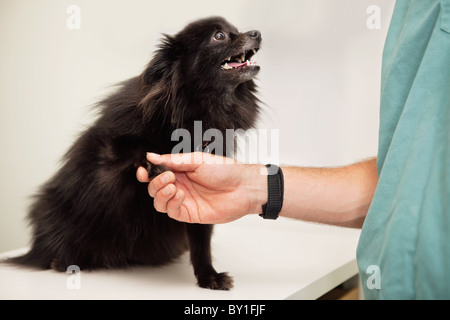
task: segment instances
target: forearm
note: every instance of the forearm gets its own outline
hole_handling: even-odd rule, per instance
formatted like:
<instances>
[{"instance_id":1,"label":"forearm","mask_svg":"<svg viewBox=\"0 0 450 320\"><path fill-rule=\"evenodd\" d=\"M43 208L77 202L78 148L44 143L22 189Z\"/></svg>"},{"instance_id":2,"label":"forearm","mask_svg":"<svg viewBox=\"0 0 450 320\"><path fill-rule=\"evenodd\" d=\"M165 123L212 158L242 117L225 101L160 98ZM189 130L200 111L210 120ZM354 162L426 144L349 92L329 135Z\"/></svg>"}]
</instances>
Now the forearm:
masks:
<instances>
[{"instance_id":1,"label":"forearm","mask_svg":"<svg viewBox=\"0 0 450 320\"><path fill-rule=\"evenodd\" d=\"M283 167L284 179L284 202L280 216L308 221L341 226L360 228L364 220L373 197L378 180L376 165L376 159L366 161L341 168L315 168Z\"/></svg>"}]
</instances>

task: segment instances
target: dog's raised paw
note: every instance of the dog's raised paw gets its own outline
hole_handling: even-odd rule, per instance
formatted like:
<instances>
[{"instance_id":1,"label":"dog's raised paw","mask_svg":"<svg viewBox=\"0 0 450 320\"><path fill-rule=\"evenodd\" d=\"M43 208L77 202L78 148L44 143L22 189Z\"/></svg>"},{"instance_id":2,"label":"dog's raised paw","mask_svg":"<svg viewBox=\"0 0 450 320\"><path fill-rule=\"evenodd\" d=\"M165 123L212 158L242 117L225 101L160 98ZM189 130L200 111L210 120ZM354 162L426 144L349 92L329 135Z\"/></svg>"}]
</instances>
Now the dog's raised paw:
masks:
<instances>
[{"instance_id":1,"label":"dog's raised paw","mask_svg":"<svg viewBox=\"0 0 450 320\"><path fill-rule=\"evenodd\" d=\"M163 165L155 165L147 161L144 167L146 168L150 180L154 178L160 174L166 171L168 171L168 168Z\"/></svg>"},{"instance_id":2,"label":"dog's raised paw","mask_svg":"<svg viewBox=\"0 0 450 320\"><path fill-rule=\"evenodd\" d=\"M198 280L198 284L200 287L215 290L229 290L233 288L233 282L234 282L232 277L228 275L229 274L225 272L223 273L216 273L205 276L199 277Z\"/></svg>"}]
</instances>

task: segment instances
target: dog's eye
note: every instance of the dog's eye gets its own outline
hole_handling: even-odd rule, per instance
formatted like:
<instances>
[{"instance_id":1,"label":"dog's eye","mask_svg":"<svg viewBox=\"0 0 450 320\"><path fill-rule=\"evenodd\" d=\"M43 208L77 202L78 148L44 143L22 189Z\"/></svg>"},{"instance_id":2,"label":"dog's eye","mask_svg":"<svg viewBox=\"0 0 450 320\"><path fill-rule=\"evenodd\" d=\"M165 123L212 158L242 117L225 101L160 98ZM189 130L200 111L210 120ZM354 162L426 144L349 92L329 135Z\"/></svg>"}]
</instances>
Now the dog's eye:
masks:
<instances>
[{"instance_id":1,"label":"dog's eye","mask_svg":"<svg viewBox=\"0 0 450 320\"><path fill-rule=\"evenodd\" d=\"M214 39L218 41L222 41L226 39L226 36L224 32L220 31L216 32L214 35Z\"/></svg>"}]
</instances>

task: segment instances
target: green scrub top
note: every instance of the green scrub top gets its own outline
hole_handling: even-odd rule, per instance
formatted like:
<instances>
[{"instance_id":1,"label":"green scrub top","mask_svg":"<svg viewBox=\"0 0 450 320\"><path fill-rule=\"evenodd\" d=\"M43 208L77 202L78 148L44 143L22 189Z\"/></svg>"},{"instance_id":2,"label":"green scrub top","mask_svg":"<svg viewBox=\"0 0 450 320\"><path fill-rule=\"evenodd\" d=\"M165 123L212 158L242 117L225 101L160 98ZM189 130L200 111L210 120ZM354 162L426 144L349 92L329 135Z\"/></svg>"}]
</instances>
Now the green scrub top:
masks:
<instances>
[{"instance_id":1,"label":"green scrub top","mask_svg":"<svg viewBox=\"0 0 450 320\"><path fill-rule=\"evenodd\" d=\"M450 0L397 0L384 49L382 71L378 166L379 182L369 211L363 226L357 252L357 258L364 294L367 299L450 299Z\"/></svg>"}]
</instances>

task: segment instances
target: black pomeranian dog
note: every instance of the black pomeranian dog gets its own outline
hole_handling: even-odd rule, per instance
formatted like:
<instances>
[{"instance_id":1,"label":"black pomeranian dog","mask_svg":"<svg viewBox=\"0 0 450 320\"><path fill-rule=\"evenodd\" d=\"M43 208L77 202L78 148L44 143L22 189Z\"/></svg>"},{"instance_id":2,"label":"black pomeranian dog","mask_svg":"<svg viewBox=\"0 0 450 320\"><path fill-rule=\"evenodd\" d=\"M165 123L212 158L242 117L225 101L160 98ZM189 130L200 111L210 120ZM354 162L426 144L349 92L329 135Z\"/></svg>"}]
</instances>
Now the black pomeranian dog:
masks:
<instances>
[{"instance_id":1,"label":"black pomeranian dog","mask_svg":"<svg viewBox=\"0 0 450 320\"><path fill-rule=\"evenodd\" d=\"M249 129L255 125L259 111L254 78L260 67L250 59L259 49L261 41L260 31L240 32L221 17L212 17L191 23L175 36L165 36L155 55L141 75L123 82L118 90L98 104L100 113L96 122L80 136L66 154L61 169L41 188L32 205L28 216L33 234L31 250L25 255L9 259L14 263L27 266L64 271L70 265L78 265L81 269L114 268L138 265L161 265L172 261L188 249L199 287L228 290L233 286L232 278L225 273L217 273L212 264L210 245L213 226L182 223L156 212L145 185L136 180L137 167L145 166L152 178L164 170L153 166L146 161L146 152L165 154L171 152L177 142L171 140L172 131L182 128L193 134L194 122L201 121L203 131L213 128L225 133L226 129Z\"/></svg>"}]
</instances>

